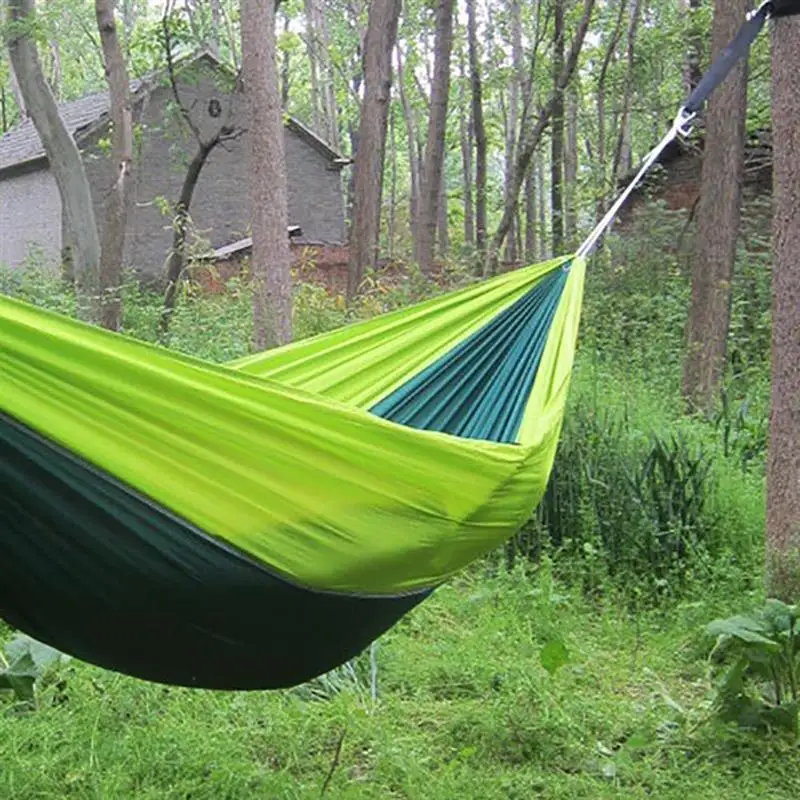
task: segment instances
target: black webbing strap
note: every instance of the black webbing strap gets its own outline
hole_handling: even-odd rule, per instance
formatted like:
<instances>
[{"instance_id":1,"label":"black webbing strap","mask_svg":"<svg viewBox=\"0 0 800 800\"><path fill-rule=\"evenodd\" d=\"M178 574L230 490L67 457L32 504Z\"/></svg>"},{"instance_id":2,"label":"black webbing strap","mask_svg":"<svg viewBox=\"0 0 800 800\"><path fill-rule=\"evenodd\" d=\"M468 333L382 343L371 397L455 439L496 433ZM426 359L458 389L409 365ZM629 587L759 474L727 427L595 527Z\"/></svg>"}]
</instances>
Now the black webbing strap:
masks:
<instances>
[{"instance_id":1,"label":"black webbing strap","mask_svg":"<svg viewBox=\"0 0 800 800\"><path fill-rule=\"evenodd\" d=\"M800 0L773 0L770 4L769 16L775 18L800 14Z\"/></svg>"},{"instance_id":2,"label":"black webbing strap","mask_svg":"<svg viewBox=\"0 0 800 800\"><path fill-rule=\"evenodd\" d=\"M766 3L750 15L735 38L717 58L692 93L684 106L685 111L691 114L698 112L705 101L716 88L722 84L738 61L746 57L754 40L757 38L769 16L775 16L774 5L780 5L779 0L773 0L773 3ZM800 13L800 0L784 0L783 5L795 7L793 12L785 9L781 14Z\"/></svg>"}]
</instances>

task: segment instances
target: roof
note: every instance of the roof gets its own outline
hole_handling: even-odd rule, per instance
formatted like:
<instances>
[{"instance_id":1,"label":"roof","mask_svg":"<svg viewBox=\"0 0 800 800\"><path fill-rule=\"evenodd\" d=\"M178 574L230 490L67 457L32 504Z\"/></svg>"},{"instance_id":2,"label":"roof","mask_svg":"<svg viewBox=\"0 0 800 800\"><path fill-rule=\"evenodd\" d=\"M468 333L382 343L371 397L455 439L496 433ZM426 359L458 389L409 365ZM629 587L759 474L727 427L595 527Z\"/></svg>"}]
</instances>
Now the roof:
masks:
<instances>
[{"instance_id":1,"label":"roof","mask_svg":"<svg viewBox=\"0 0 800 800\"><path fill-rule=\"evenodd\" d=\"M110 97L108 91L88 95L76 100L58 104L59 113L69 132L77 142L108 120L110 109ZM32 121L28 118L0 137L0 174L8 169L43 159L45 155L40 139ZM330 160L334 166L340 167L350 162L333 149L320 137L296 119L288 117L285 121L287 127ZM142 98L155 85L153 81L133 80L130 85L132 94ZM192 59L208 58L217 66L221 66L219 61L204 50L200 55Z\"/></svg>"}]
</instances>

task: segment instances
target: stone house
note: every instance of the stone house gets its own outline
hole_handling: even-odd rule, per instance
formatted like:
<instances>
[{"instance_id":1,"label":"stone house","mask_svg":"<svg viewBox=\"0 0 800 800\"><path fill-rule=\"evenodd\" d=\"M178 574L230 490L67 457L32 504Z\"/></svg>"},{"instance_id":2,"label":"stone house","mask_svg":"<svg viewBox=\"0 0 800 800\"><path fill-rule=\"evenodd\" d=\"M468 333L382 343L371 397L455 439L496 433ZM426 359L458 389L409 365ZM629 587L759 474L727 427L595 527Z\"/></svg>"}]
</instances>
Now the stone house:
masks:
<instances>
[{"instance_id":1,"label":"stone house","mask_svg":"<svg viewBox=\"0 0 800 800\"><path fill-rule=\"evenodd\" d=\"M242 94L235 88L235 77L207 52L182 61L175 69L178 97L202 136L209 136L223 125L232 126L236 135L213 149L196 186L190 212L192 223L191 245L199 252L221 248L249 236L249 203L246 117ZM172 209L178 198L188 165L198 149L196 137L183 120L169 81L164 74L131 83L135 141L134 189L123 261L144 279L161 279L172 242ZM29 119L0 137L0 262L16 267L31 254L58 265L63 241L60 196L36 131ZM293 248L341 251L346 239L341 169L349 163L300 122L289 117L284 126L289 198L289 217ZM109 156L109 97L105 91L60 105L60 113L81 151L93 196L98 225L102 231L104 202L115 176Z\"/></svg>"}]
</instances>

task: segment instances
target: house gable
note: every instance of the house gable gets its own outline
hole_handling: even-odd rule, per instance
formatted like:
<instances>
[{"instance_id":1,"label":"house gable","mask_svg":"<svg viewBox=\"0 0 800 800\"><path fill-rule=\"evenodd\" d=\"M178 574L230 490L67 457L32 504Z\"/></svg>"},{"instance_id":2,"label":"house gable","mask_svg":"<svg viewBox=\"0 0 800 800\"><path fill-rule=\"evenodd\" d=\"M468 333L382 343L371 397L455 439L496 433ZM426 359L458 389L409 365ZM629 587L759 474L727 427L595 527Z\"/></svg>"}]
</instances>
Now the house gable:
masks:
<instances>
[{"instance_id":1,"label":"house gable","mask_svg":"<svg viewBox=\"0 0 800 800\"><path fill-rule=\"evenodd\" d=\"M171 208L179 196L188 165L198 149L195 138L180 119L170 85L147 86L136 83L134 114L138 127L134 174L135 188L126 241L125 263L147 278L160 278L172 244ZM190 210L197 247L220 247L249 235L248 151L244 97L225 88L233 82L213 61L199 58L190 74L179 74L179 92L183 105L190 108L194 122L206 136L228 121L242 134L217 146L202 169ZM33 125L28 121L0 139L0 262L19 264L30 244L39 245L47 257L58 261L61 244L61 220L60 199ZM340 169L347 162L299 122L289 119L284 129L289 201L289 222L302 228L301 244L342 244L345 239L344 208ZM115 175L108 154L108 95L100 94L65 105L63 113L79 144L92 191L98 224L102 229L106 202ZM222 111L217 118L209 112Z\"/></svg>"}]
</instances>

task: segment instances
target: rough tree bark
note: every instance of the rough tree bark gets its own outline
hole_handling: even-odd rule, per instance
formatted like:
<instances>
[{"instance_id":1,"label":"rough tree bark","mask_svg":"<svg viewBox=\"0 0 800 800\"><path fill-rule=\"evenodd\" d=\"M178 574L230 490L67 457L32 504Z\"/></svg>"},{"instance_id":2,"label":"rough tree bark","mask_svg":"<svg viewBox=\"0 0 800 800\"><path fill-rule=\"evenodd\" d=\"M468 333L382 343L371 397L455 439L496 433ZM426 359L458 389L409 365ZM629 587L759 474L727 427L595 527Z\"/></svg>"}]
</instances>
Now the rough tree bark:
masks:
<instances>
[{"instance_id":1,"label":"rough tree bark","mask_svg":"<svg viewBox=\"0 0 800 800\"><path fill-rule=\"evenodd\" d=\"M516 205L533 153L550 121L557 103L562 96L575 70L586 35L594 8L595 0L585 0L580 21L563 69L557 78L552 92L534 124L529 124L530 105L523 109L520 130L520 141L517 148L516 162L511 189L504 205L503 215L492 240L487 259L496 262L497 254L501 249L510 228L516 209ZM496 266L495 263L488 265L487 272L494 273Z\"/></svg>"},{"instance_id":2,"label":"rough tree bark","mask_svg":"<svg viewBox=\"0 0 800 800\"><path fill-rule=\"evenodd\" d=\"M562 252L564 243L563 188L564 153L564 114L565 110L564 91L556 91L552 110L551 131L551 215L552 249L554 253ZM565 40L564 21L566 0L554 0L553 56L552 61L553 82L556 86L564 69L565 51ZM509 232L513 223L513 214L510 218Z\"/></svg>"},{"instance_id":3,"label":"rough tree bark","mask_svg":"<svg viewBox=\"0 0 800 800\"><path fill-rule=\"evenodd\" d=\"M288 342L292 336L292 291L290 273L290 253L287 233L288 225L287 181L285 161L283 119L276 58L275 23L275 4L270 0L240 0L242 58L244 90L249 109L248 141L250 148L250 188L252 236L251 278L253 291L253 349L257 351Z\"/></svg>"},{"instance_id":4,"label":"rough tree bark","mask_svg":"<svg viewBox=\"0 0 800 800\"><path fill-rule=\"evenodd\" d=\"M384 159L392 78L391 56L395 44L402 1L398 0L372 0L369 10L363 60L364 92L358 136L358 146L355 159L353 189L353 220L350 235L350 248L347 293L350 299L358 292L365 270L376 266L378 254Z\"/></svg>"},{"instance_id":5,"label":"rough tree bark","mask_svg":"<svg viewBox=\"0 0 800 800\"><path fill-rule=\"evenodd\" d=\"M445 139L450 81L450 66L453 38L453 21L455 0L439 0L436 9L436 19L434 69L431 91L430 112L424 163L421 172L421 186L415 242L415 260L423 272L429 272L433 266L435 237L437 225L438 203L441 193L441 184L445 153Z\"/></svg>"},{"instance_id":6,"label":"rough tree bark","mask_svg":"<svg viewBox=\"0 0 800 800\"><path fill-rule=\"evenodd\" d=\"M7 0L9 22L13 24L7 34L10 57L26 107L41 141L57 184L69 234L70 259L72 264L78 301L78 312L84 320L96 321L98 317L100 246L89 184L78 148L59 115L55 101L43 74L34 38L29 35L29 26L34 22L35 12L34 0Z\"/></svg>"},{"instance_id":7,"label":"rough tree bark","mask_svg":"<svg viewBox=\"0 0 800 800\"><path fill-rule=\"evenodd\" d=\"M800 91L796 77L800 72L800 16L791 16L774 21L772 57L773 83L773 173L774 177L772 389L767 481L767 588L771 595L789 602L800 602L800 271L797 260L800 244Z\"/></svg>"},{"instance_id":8,"label":"rough tree bark","mask_svg":"<svg viewBox=\"0 0 800 800\"><path fill-rule=\"evenodd\" d=\"M115 178L109 193L105 200L106 213L101 245L100 276L101 299L100 324L111 330L119 330L121 318L120 286L122 278L122 264L128 215L133 156L132 112L128 74L121 48L114 12L114 0L95 0L95 13L102 46L105 74L109 88L112 144L111 155Z\"/></svg>"},{"instance_id":9,"label":"rough tree bark","mask_svg":"<svg viewBox=\"0 0 800 800\"><path fill-rule=\"evenodd\" d=\"M692 293L687 332L687 353L683 376L683 393L690 410L711 413L725 371L730 315L731 285L740 221L741 186L744 152L747 82L747 64L740 61L726 81L709 99L698 211L698 230L692 268ZM735 35L750 7L749 0L717 0L712 29L712 57L716 57Z\"/></svg>"},{"instance_id":10,"label":"rough tree bark","mask_svg":"<svg viewBox=\"0 0 800 800\"><path fill-rule=\"evenodd\" d=\"M475 241L478 252L481 257L485 254L487 235L487 138L483 113L482 82L478 46L475 7L476 0L466 0L468 23L468 47L471 87L472 108L471 113L473 125L475 146Z\"/></svg>"}]
</instances>

